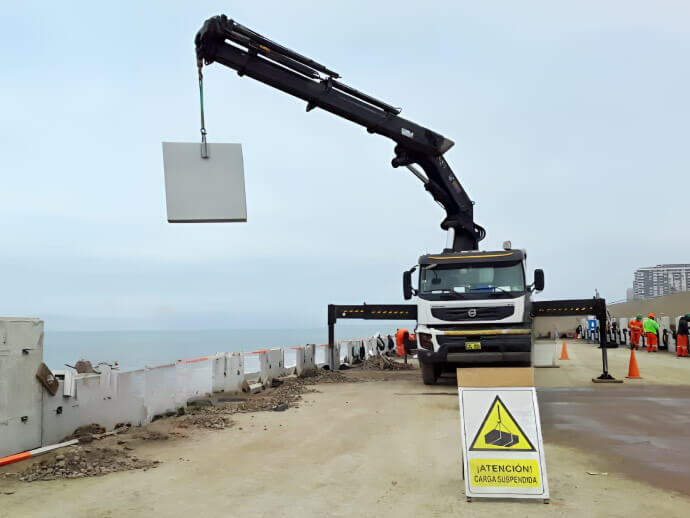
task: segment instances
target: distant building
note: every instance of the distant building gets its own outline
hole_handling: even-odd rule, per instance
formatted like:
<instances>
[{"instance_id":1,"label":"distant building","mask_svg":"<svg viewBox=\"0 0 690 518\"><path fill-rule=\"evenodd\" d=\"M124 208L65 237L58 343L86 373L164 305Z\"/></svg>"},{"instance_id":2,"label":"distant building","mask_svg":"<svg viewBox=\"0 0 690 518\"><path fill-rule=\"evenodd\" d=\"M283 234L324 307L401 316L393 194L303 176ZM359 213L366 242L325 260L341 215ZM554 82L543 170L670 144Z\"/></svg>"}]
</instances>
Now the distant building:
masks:
<instances>
[{"instance_id":1,"label":"distant building","mask_svg":"<svg viewBox=\"0 0 690 518\"><path fill-rule=\"evenodd\" d=\"M632 302L634 299L634 292L633 288L627 288L626 291L626 302Z\"/></svg>"},{"instance_id":2,"label":"distant building","mask_svg":"<svg viewBox=\"0 0 690 518\"><path fill-rule=\"evenodd\" d=\"M690 264L665 264L652 267L647 267L641 268L635 271L633 283L633 299L644 299L657 297L679 292L690 291Z\"/></svg>"}]
</instances>

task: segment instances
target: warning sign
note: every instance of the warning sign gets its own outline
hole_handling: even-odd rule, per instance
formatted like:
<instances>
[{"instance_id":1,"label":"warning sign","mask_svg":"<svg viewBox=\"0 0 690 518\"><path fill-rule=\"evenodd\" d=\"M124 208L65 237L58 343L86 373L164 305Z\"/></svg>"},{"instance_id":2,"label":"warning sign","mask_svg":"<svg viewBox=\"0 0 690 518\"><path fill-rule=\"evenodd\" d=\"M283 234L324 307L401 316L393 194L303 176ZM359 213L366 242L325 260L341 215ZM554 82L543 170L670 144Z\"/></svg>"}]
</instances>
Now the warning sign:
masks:
<instances>
[{"instance_id":1,"label":"warning sign","mask_svg":"<svg viewBox=\"0 0 690 518\"><path fill-rule=\"evenodd\" d=\"M462 445L462 473L466 498L528 498L549 501L549 491L537 396L533 383L533 370L529 367L503 368L498 369L468 368L458 370L460 429Z\"/></svg>"},{"instance_id":2,"label":"warning sign","mask_svg":"<svg viewBox=\"0 0 690 518\"><path fill-rule=\"evenodd\" d=\"M525 434L520 426L497 394L489 409L469 450L476 451L535 451L534 447Z\"/></svg>"},{"instance_id":3,"label":"warning sign","mask_svg":"<svg viewBox=\"0 0 690 518\"><path fill-rule=\"evenodd\" d=\"M524 488L540 488L540 470L538 461L534 460L490 459L470 459L470 485L477 487L501 487Z\"/></svg>"}]
</instances>

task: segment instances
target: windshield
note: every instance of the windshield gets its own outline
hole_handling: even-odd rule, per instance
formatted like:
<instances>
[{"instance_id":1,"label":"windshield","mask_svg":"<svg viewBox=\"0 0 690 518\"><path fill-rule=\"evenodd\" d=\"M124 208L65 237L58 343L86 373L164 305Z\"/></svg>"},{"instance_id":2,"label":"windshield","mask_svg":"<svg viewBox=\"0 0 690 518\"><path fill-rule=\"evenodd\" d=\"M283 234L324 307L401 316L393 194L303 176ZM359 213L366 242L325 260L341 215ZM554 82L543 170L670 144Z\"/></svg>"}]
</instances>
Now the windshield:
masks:
<instances>
[{"instance_id":1,"label":"windshield","mask_svg":"<svg viewBox=\"0 0 690 518\"><path fill-rule=\"evenodd\" d=\"M441 294L445 293L454 295L496 293L524 292L525 288L524 281L524 274L521 262L516 263L463 265L461 269L457 265L447 266L430 265L422 268L420 278L420 292L427 294Z\"/></svg>"}]
</instances>

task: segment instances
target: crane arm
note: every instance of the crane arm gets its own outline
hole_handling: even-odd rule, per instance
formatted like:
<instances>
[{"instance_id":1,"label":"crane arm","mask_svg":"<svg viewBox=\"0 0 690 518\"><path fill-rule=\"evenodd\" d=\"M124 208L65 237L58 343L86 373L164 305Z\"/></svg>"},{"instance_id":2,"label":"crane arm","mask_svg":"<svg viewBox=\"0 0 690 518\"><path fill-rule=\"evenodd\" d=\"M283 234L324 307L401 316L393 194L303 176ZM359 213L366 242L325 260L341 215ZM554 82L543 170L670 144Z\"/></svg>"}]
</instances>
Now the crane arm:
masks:
<instances>
[{"instance_id":1,"label":"crane arm","mask_svg":"<svg viewBox=\"0 0 690 518\"><path fill-rule=\"evenodd\" d=\"M393 167L420 165L427 178L416 173L424 183L425 188L446 211L446 217L440 226L453 234L452 247L454 251L475 250L485 234L484 229L473 222L473 204L442 155L455 143L435 132L399 116L401 110L357 90L339 81L339 74L312 60L266 38L222 15L209 18L195 37L198 65L216 62L236 70L240 76L244 75L306 101L308 111L317 107L365 127L368 132L382 135L396 142Z\"/></svg>"}]
</instances>

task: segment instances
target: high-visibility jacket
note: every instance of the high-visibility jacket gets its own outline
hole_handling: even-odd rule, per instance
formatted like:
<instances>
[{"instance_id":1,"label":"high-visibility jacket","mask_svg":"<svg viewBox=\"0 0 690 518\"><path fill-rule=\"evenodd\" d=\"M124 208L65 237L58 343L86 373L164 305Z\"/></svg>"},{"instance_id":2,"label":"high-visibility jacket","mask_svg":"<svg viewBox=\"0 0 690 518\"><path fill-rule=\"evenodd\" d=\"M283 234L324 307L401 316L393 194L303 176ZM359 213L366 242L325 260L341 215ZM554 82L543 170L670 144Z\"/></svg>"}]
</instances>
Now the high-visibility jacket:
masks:
<instances>
[{"instance_id":1,"label":"high-visibility jacket","mask_svg":"<svg viewBox=\"0 0 690 518\"><path fill-rule=\"evenodd\" d=\"M628 327L631 333L642 333L643 329L643 325L642 321L635 319L633 319L629 321Z\"/></svg>"},{"instance_id":2,"label":"high-visibility jacket","mask_svg":"<svg viewBox=\"0 0 690 518\"><path fill-rule=\"evenodd\" d=\"M659 327L658 323L654 320L650 318L646 318L648 319L645 319L643 324L645 333L650 333L657 334L659 329Z\"/></svg>"}]
</instances>

